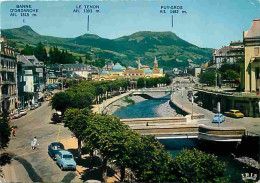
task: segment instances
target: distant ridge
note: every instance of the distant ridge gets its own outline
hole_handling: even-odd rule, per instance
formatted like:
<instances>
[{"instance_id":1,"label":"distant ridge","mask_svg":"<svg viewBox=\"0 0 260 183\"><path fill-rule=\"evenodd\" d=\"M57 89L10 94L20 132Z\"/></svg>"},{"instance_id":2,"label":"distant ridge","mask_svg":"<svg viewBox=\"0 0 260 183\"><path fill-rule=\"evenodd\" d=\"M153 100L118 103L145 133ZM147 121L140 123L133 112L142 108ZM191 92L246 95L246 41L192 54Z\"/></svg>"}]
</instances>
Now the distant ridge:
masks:
<instances>
[{"instance_id":1,"label":"distant ridge","mask_svg":"<svg viewBox=\"0 0 260 183\"><path fill-rule=\"evenodd\" d=\"M108 39L92 34L86 34L72 38L63 38L41 35L35 32L30 26L26 25L19 28L7 29L1 30L1 34L17 44L16 45L20 50L27 44L34 46L39 42L41 42L45 45L50 46L57 46L63 49L67 49L75 53L81 54L92 53L96 57L117 61L116 60L122 61L126 65L136 66L136 62L137 58L141 57L141 63L152 66L153 59L156 55L160 65L167 69L171 69L174 67L188 67L189 63L188 60L192 60L195 64L200 64L210 59L213 49L203 48L198 47L178 37L175 33L168 31L164 32L142 31L137 32L130 35L124 36L114 39Z\"/></svg>"}]
</instances>

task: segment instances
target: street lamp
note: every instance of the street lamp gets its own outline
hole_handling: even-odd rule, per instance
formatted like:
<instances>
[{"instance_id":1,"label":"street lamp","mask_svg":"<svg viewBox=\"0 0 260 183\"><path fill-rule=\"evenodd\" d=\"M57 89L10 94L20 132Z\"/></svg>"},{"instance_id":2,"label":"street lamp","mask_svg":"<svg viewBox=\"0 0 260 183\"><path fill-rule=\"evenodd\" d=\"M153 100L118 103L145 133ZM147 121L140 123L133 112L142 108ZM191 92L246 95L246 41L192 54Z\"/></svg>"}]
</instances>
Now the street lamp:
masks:
<instances>
[{"instance_id":1,"label":"street lamp","mask_svg":"<svg viewBox=\"0 0 260 183\"><path fill-rule=\"evenodd\" d=\"M220 127L220 102L217 103L218 117L218 127Z\"/></svg>"},{"instance_id":2,"label":"street lamp","mask_svg":"<svg viewBox=\"0 0 260 183\"><path fill-rule=\"evenodd\" d=\"M184 94L183 93L183 89L181 93L182 97L182 110L183 108L183 98Z\"/></svg>"},{"instance_id":3,"label":"street lamp","mask_svg":"<svg viewBox=\"0 0 260 183\"><path fill-rule=\"evenodd\" d=\"M193 94L191 98L192 108L192 114L191 118L193 121L193 105L194 101Z\"/></svg>"}]
</instances>

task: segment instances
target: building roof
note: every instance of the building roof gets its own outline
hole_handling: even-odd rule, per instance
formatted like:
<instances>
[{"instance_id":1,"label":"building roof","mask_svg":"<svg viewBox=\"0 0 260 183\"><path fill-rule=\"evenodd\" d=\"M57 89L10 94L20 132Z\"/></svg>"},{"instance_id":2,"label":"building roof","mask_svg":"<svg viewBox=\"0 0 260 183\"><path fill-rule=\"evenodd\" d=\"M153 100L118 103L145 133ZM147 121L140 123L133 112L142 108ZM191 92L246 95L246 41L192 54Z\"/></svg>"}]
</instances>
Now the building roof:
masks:
<instances>
[{"instance_id":1,"label":"building roof","mask_svg":"<svg viewBox=\"0 0 260 183\"><path fill-rule=\"evenodd\" d=\"M227 55L230 50L231 50L231 46L225 46L219 49L217 49L214 51L214 55L217 56L222 56Z\"/></svg>"},{"instance_id":2,"label":"building roof","mask_svg":"<svg viewBox=\"0 0 260 183\"><path fill-rule=\"evenodd\" d=\"M147 69L145 69L145 74L152 74L152 70L149 68Z\"/></svg>"},{"instance_id":3,"label":"building roof","mask_svg":"<svg viewBox=\"0 0 260 183\"><path fill-rule=\"evenodd\" d=\"M44 66L44 63L40 61L33 55L18 55L17 57L17 61L20 62L21 62L25 65L22 66Z\"/></svg>"},{"instance_id":4,"label":"building roof","mask_svg":"<svg viewBox=\"0 0 260 183\"><path fill-rule=\"evenodd\" d=\"M23 64L23 66L33 66L33 64L23 55L18 55L17 57L17 61L20 62L24 63Z\"/></svg>"},{"instance_id":5,"label":"building roof","mask_svg":"<svg viewBox=\"0 0 260 183\"><path fill-rule=\"evenodd\" d=\"M72 68L76 69L80 68L84 68L88 66L85 64L62 64L62 68L67 69Z\"/></svg>"},{"instance_id":6,"label":"building roof","mask_svg":"<svg viewBox=\"0 0 260 183\"><path fill-rule=\"evenodd\" d=\"M258 19L253 20L253 22L249 30L244 32L244 38L254 38L258 37L259 39L260 35L260 18Z\"/></svg>"},{"instance_id":7,"label":"building roof","mask_svg":"<svg viewBox=\"0 0 260 183\"><path fill-rule=\"evenodd\" d=\"M101 75L105 75L109 74L109 71L105 70L104 70L99 74Z\"/></svg>"},{"instance_id":8,"label":"building roof","mask_svg":"<svg viewBox=\"0 0 260 183\"><path fill-rule=\"evenodd\" d=\"M112 72L124 72L124 68L118 63L116 63L112 68Z\"/></svg>"}]
</instances>

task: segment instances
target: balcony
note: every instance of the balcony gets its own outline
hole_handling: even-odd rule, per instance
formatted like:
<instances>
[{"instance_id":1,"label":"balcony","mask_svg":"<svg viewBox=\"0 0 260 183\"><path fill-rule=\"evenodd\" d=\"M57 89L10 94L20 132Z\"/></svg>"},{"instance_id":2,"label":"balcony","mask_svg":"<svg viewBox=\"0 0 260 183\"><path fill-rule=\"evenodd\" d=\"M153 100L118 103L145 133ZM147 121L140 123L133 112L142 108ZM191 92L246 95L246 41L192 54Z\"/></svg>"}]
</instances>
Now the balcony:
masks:
<instances>
[{"instance_id":1,"label":"balcony","mask_svg":"<svg viewBox=\"0 0 260 183\"><path fill-rule=\"evenodd\" d=\"M10 95L8 94L2 94L1 97L1 99L6 99L10 98Z\"/></svg>"},{"instance_id":2,"label":"balcony","mask_svg":"<svg viewBox=\"0 0 260 183\"><path fill-rule=\"evenodd\" d=\"M3 85L7 84L12 85L16 84L16 82L14 81L0 81L0 84Z\"/></svg>"}]
</instances>

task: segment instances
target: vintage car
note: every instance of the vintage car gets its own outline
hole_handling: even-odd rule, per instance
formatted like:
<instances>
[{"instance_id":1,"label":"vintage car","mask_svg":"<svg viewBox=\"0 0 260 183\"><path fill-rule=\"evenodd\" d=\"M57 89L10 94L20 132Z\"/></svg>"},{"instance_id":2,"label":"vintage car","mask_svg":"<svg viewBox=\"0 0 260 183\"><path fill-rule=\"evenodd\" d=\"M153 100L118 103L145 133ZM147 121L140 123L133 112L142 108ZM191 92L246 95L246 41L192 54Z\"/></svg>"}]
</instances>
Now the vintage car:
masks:
<instances>
[{"instance_id":1,"label":"vintage car","mask_svg":"<svg viewBox=\"0 0 260 183\"><path fill-rule=\"evenodd\" d=\"M51 119L53 122L54 123L61 123L63 118L62 117L61 113L60 113L56 112L58 113L53 113Z\"/></svg>"},{"instance_id":2,"label":"vintage car","mask_svg":"<svg viewBox=\"0 0 260 183\"><path fill-rule=\"evenodd\" d=\"M236 118L243 118L244 116L245 115L238 110L231 110L227 112L225 112L225 114L226 116Z\"/></svg>"},{"instance_id":3,"label":"vintage car","mask_svg":"<svg viewBox=\"0 0 260 183\"><path fill-rule=\"evenodd\" d=\"M53 98L51 97L49 97L45 100L48 101L49 101Z\"/></svg>"},{"instance_id":4,"label":"vintage car","mask_svg":"<svg viewBox=\"0 0 260 183\"><path fill-rule=\"evenodd\" d=\"M21 110L20 109L19 114L21 114L21 116L23 116L27 114L27 111L25 110Z\"/></svg>"},{"instance_id":5,"label":"vintage car","mask_svg":"<svg viewBox=\"0 0 260 183\"><path fill-rule=\"evenodd\" d=\"M48 153L53 160L56 160L56 155L60 150L64 150L64 145L62 143L58 142L55 142L51 143L48 147Z\"/></svg>"},{"instance_id":6,"label":"vintage car","mask_svg":"<svg viewBox=\"0 0 260 183\"><path fill-rule=\"evenodd\" d=\"M56 155L57 164L61 169L62 170L70 169L72 170L76 170L76 163L73 156L69 151L65 150L60 150Z\"/></svg>"},{"instance_id":7,"label":"vintage car","mask_svg":"<svg viewBox=\"0 0 260 183\"><path fill-rule=\"evenodd\" d=\"M214 115L212 123L220 123L224 122L226 117L222 114L220 113Z\"/></svg>"}]
</instances>

